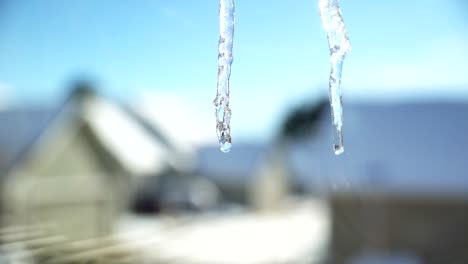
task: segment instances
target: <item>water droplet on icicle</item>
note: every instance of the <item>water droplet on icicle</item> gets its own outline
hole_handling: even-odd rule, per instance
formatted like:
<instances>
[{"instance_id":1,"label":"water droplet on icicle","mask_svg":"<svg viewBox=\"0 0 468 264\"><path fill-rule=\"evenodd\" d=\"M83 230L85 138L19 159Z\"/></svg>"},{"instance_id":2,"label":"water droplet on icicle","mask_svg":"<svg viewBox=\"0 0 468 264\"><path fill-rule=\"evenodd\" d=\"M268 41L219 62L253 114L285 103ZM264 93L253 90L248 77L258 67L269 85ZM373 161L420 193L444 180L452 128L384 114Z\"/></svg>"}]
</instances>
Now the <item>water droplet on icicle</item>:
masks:
<instances>
[{"instance_id":1,"label":"water droplet on icicle","mask_svg":"<svg viewBox=\"0 0 468 264\"><path fill-rule=\"evenodd\" d=\"M331 68L329 80L329 94L332 111L333 133L333 146L335 154L338 155L344 152L343 139L343 132L342 128L343 124L341 84L342 67L345 56L351 51L351 46L346 28L342 18L338 0L319 0L320 13L323 25L327 33L330 51L330 60Z\"/></svg>"},{"instance_id":2,"label":"water droplet on icicle","mask_svg":"<svg viewBox=\"0 0 468 264\"><path fill-rule=\"evenodd\" d=\"M216 127L218 139L220 146L220 150L225 153L229 152L231 148L231 134L230 127L231 111L229 106L230 84L231 66L233 59L233 54L232 56L235 16L234 0L220 0L219 10L220 32L220 36L218 48L218 72L217 93L213 103L215 107Z\"/></svg>"}]
</instances>

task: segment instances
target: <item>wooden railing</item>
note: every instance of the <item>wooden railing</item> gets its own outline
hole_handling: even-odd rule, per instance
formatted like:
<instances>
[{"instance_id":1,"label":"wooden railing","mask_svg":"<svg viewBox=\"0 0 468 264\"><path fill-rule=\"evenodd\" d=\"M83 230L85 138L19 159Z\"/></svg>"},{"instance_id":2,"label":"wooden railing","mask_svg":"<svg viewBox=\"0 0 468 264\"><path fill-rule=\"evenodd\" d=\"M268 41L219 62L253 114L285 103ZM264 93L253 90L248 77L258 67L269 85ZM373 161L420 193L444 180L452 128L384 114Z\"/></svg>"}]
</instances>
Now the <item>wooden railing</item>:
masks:
<instances>
[{"instance_id":1,"label":"wooden railing","mask_svg":"<svg viewBox=\"0 0 468 264\"><path fill-rule=\"evenodd\" d=\"M12 226L0 229L0 255L14 263L18 262L25 263L72 264L84 263L107 264L107 263L126 264L143 263L142 256L142 252L137 248L138 241L124 241L115 236L105 236L79 240L71 240L64 236L60 235L55 235L50 232L46 225L37 225L35 226Z\"/></svg>"}]
</instances>

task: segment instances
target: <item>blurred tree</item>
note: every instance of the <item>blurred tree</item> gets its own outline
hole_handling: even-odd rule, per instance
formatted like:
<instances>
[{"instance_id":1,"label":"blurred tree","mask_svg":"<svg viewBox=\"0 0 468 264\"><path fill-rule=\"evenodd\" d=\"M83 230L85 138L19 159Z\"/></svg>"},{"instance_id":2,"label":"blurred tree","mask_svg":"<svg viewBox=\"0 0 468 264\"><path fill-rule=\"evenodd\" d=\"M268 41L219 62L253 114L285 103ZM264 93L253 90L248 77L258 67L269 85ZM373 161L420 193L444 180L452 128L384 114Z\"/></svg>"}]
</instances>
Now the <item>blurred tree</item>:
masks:
<instances>
[{"instance_id":1,"label":"blurred tree","mask_svg":"<svg viewBox=\"0 0 468 264\"><path fill-rule=\"evenodd\" d=\"M329 104L328 99L324 98L315 103L305 103L298 107L294 109L288 114L280 128L279 136L279 140L286 140L300 138L314 134L319 128L319 121Z\"/></svg>"},{"instance_id":2,"label":"blurred tree","mask_svg":"<svg viewBox=\"0 0 468 264\"><path fill-rule=\"evenodd\" d=\"M71 93L70 93L72 98L77 98L81 99L83 98L92 97L96 95L96 91L94 83L92 81L85 79L78 79L72 83L71 88L70 86Z\"/></svg>"}]
</instances>

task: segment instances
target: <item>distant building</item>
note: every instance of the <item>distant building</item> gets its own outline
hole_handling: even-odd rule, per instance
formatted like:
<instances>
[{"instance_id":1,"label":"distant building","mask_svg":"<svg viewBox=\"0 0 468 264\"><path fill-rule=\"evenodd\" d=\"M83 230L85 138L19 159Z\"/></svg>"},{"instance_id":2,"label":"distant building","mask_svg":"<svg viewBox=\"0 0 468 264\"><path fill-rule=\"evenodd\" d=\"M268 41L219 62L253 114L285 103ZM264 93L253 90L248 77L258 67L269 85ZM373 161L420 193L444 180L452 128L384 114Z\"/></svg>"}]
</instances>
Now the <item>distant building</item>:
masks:
<instances>
[{"instance_id":1,"label":"distant building","mask_svg":"<svg viewBox=\"0 0 468 264\"><path fill-rule=\"evenodd\" d=\"M200 147L197 152L195 168L196 173L205 177L213 181L220 189L225 201L237 203L249 203L249 198L248 187L252 182L259 167L262 164L267 152L265 145L253 144L248 144L236 143L228 154L220 152L218 145L212 145Z\"/></svg>"},{"instance_id":2,"label":"distant building","mask_svg":"<svg viewBox=\"0 0 468 264\"><path fill-rule=\"evenodd\" d=\"M1 212L0 216L3 224L27 225L41 223L52 226L54 232L68 235L74 238L92 237L109 233L116 216L127 207L134 183L142 176L155 175L169 171L184 170L185 163L190 157L184 156L166 140L163 133L158 133L158 128L146 123L130 110L103 98L88 90L77 90L57 109L36 109L6 110L0 113L0 134Z\"/></svg>"},{"instance_id":3,"label":"distant building","mask_svg":"<svg viewBox=\"0 0 468 264\"><path fill-rule=\"evenodd\" d=\"M466 150L468 149L468 103L418 103L384 104L346 104L344 111L344 130L345 152L340 156L333 156L331 144L331 125L328 117L323 121L322 128L317 136L308 140L297 140L290 148L292 166L297 179L313 193L321 194L329 199L333 221L332 228L331 263L343 263L364 255L393 255L410 254L426 263L468 263L468 166Z\"/></svg>"},{"instance_id":4,"label":"distant building","mask_svg":"<svg viewBox=\"0 0 468 264\"><path fill-rule=\"evenodd\" d=\"M423 102L392 104L350 103L344 105L344 137L345 153L336 157L332 150L332 129L328 105L320 122L318 131L311 137L290 139L284 151L283 161L278 163L278 157L267 159L272 147L267 145L234 144L230 154L221 154L215 147L200 149L198 169L229 192L229 197L246 201L253 182L265 183L255 187L258 192L267 194L270 187L276 185L272 182L285 167L294 188L300 186L311 195L325 198L329 201L333 221L330 254L330 263L360 263L366 259L374 259L376 255L383 261L403 258L412 260L405 263L450 263L468 263L468 154L468 103L458 102ZM263 178L260 168L269 168L274 172L270 178ZM261 202L266 198L259 195L252 203ZM276 195L270 195L271 199L277 199ZM267 162L273 162L269 167Z\"/></svg>"}]
</instances>

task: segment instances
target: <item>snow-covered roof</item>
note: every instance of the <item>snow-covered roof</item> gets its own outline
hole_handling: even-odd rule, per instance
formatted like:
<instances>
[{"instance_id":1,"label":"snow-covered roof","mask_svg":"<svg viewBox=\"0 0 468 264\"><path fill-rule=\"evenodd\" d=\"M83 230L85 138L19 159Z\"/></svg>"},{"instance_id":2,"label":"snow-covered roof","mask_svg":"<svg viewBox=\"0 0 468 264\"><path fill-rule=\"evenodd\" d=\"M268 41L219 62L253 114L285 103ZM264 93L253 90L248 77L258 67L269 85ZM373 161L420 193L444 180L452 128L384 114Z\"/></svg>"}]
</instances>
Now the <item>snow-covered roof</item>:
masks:
<instances>
[{"instance_id":1,"label":"snow-covered roof","mask_svg":"<svg viewBox=\"0 0 468 264\"><path fill-rule=\"evenodd\" d=\"M118 104L96 95L85 95L74 94L59 107L52 109L39 109L7 110L0 112L0 124L2 128L0 132L0 172L5 173L16 165L26 155L47 138L52 140L65 126L69 126L71 122L85 122L91 129L102 147L129 172L135 175L143 175L156 174L168 168L178 169L183 167L190 161L186 156L182 157L178 156L179 151L172 146L165 143L162 137L168 132L162 131L155 133L158 128L151 128Z\"/></svg>"},{"instance_id":2,"label":"snow-covered roof","mask_svg":"<svg viewBox=\"0 0 468 264\"><path fill-rule=\"evenodd\" d=\"M329 108L325 112L318 133L308 138L295 140L289 147L289 157L293 175L303 186L314 191L336 194L360 194L369 193L411 196L450 197L459 196L468 197L468 114L468 103L458 102L411 102L395 104L376 104L349 102L344 105L344 136L345 152L339 156L335 156L332 150L332 128ZM235 144L231 153L227 154L220 153L215 146L200 149L198 157L200 171L226 184L248 184L248 178L253 176L259 163L270 146L266 145Z\"/></svg>"},{"instance_id":3,"label":"snow-covered roof","mask_svg":"<svg viewBox=\"0 0 468 264\"><path fill-rule=\"evenodd\" d=\"M344 114L345 125L344 130L345 152L340 156L335 156L331 150L331 125L328 116L323 121L322 128L317 136L305 142L298 141L292 148L292 158L296 174L304 183L316 189L328 189L334 192L382 193L404 195L439 195L448 196L459 195L468 196L468 166L466 150L468 149L468 103L447 102L441 103L419 102L417 103L387 104L364 104L352 103L345 105Z\"/></svg>"},{"instance_id":4,"label":"snow-covered roof","mask_svg":"<svg viewBox=\"0 0 468 264\"><path fill-rule=\"evenodd\" d=\"M216 142L215 126L212 107L200 108L198 104L191 101L185 96L172 93L154 93L147 93L130 105L131 109L148 123L155 127L164 134L174 147L183 152L189 154L193 154L193 150L198 146L211 142Z\"/></svg>"},{"instance_id":5,"label":"snow-covered roof","mask_svg":"<svg viewBox=\"0 0 468 264\"><path fill-rule=\"evenodd\" d=\"M135 120L131 117L121 108L117 105L98 97L94 97L86 101L83 111L83 118L88 122L100 141L114 156L126 168L136 175L142 175L151 174L163 170L168 164L175 165L172 154L169 149L156 139Z\"/></svg>"},{"instance_id":6,"label":"snow-covered roof","mask_svg":"<svg viewBox=\"0 0 468 264\"><path fill-rule=\"evenodd\" d=\"M229 153L222 153L219 149L219 145L209 145L198 148L197 155L197 159L195 169L198 174L206 176L220 183L225 184L239 186L245 185L253 175L263 159L266 152L266 146L262 144L255 144L237 143Z\"/></svg>"}]
</instances>

